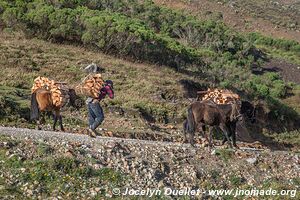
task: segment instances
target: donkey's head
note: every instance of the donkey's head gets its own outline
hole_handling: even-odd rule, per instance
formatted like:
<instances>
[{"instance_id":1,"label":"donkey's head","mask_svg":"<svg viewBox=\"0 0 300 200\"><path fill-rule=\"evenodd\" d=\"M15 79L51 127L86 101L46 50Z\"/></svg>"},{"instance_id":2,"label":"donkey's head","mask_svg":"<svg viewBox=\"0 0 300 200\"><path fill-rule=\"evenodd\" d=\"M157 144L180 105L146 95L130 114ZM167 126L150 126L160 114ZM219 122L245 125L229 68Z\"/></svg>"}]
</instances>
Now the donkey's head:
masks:
<instances>
[{"instance_id":1,"label":"donkey's head","mask_svg":"<svg viewBox=\"0 0 300 200\"><path fill-rule=\"evenodd\" d=\"M241 106L241 114L245 115L248 119L249 117L250 122L253 123L256 121L256 107L252 105L253 104L248 101L242 101Z\"/></svg>"},{"instance_id":2,"label":"donkey's head","mask_svg":"<svg viewBox=\"0 0 300 200\"><path fill-rule=\"evenodd\" d=\"M230 121L243 121L243 116L241 112L241 109L242 105L240 101L234 101L233 105L232 103L231 105L232 111L231 109Z\"/></svg>"}]
</instances>

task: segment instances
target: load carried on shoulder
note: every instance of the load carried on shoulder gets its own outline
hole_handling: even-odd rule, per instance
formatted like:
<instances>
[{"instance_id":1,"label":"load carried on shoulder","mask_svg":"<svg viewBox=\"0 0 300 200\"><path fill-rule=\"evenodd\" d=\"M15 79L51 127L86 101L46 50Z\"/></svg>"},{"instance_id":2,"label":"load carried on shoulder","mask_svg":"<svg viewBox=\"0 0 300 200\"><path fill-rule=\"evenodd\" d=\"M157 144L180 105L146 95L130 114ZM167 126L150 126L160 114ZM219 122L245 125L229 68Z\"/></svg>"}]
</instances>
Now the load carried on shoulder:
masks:
<instances>
[{"instance_id":1,"label":"load carried on shoulder","mask_svg":"<svg viewBox=\"0 0 300 200\"><path fill-rule=\"evenodd\" d=\"M43 88L51 92L51 96L53 104L54 105L58 107L62 107L66 105L69 102L70 98L69 93L68 95L69 87L63 82L57 82L46 77L38 76L34 81L31 91L33 93L38 89Z\"/></svg>"},{"instance_id":2,"label":"load carried on shoulder","mask_svg":"<svg viewBox=\"0 0 300 200\"><path fill-rule=\"evenodd\" d=\"M211 100L217 104L231 104L235 102L236 101L240 101L240 99L239 95L229 90L225 89L212 89L210 88L206 91L202 91L198 92L199 98L199 100Z\"/></svg>"},{"instance_id":3,"label":"load carried on shoulder","mask_svg":"<svg viewBox=\"0 0 300 200\"><path fill-rule=\"evenodd\" d=\"M98 98L99 96L99 92L102 87L103 87L104 81L102 78L101 74L89 74L88 76L84 78L81 84L76 87L76 92L86 96L94 98Z\"/></svg>"}]
</instances>

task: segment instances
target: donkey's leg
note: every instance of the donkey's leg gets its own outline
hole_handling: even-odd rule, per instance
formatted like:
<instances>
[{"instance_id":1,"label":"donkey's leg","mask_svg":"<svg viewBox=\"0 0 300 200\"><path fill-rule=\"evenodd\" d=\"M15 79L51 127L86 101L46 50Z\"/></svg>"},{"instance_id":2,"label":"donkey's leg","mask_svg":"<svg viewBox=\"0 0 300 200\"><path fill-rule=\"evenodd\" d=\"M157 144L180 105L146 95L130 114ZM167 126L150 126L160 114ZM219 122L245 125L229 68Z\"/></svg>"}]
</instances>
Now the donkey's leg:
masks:
<instances>
[{"instance_id":1,"label":"donkey's leg","mask_svg":"<svg viewBox=\"0 0 300 200\"><path fill-rule=\"evenodd\" d=\"M224 136L222 143L223 146L227 140L226 136L225 138Z\"/></svg>"},{"instance_id":2,"label":"donkey's leg","mask_svg":"<svg viewBox=\"0 0 300 200\"><path fill-rule=\"evenodd\" d=\"M232 130L231 129L230 124L225 124L226 128L227 126L228 133L228 137L225 136L222 142L222 145L224 145L226 141L230 142L230 138L232 134Z\"/></svg>"},{"instance_id":3,"label":"donkey's leg","mask_svg":"<svg viewBox=\"0 0 300 200\"><path fill-rule=\"evenodd\" d=\"M195 146L195 140L194 139L195 135L195 131L191 132L189 134L189 142L194 148Z\"/></svg>"},{"instance_id":4,"label":"donkey's leg","mask_svg":"<svg viewBox=\"0 0 300 200\"><path fill-rule=\"evenodd\" d=\"M187 121L185 120L183 124L183 130L184 138L184 142L182 143L188 143L188 138L187 125Z\"/></svg>"},{"instance_id":5,"label":"donkey's leg","mask_svg":"<svg viewBox=\"0 0 300 200\"><path fill-rule=\"evenodd\" d=\"M212 138L212 132L214 127L213 126L209 126L209 141L208 139L209 143L209 147L213 147Z\"/></svg>"},{"instance_id":6,"label":"donkey's leg","mask_svg":"<svg viewBox=\"0 0 300 200\"><path fill-rule=\"evenodd\" d=\"M190 132L187 127L188 125L186 120L183 124L183 128L184 138L185 139L184 143L189 143L193 146L194 146L194 142L193 140L194 136L194 132Z\"/></svg>"},{"instance_id":7,"label":"donkey's leg","mask_svg":"<svg viewBox=\"0 0 300 200\"><path fill-rule=\"evenodd\" d=\"M209 138L207 134L210 134L210 132L206 133L205 134L205 139L209 144L210 147L210 142ZM209 130L210 130L210 129L209 128Z\"/></svg>"},{"instance_id":8,"label":"donkey's leg","mask_svg":"<svg viewBox=\"0 0 300 200\"><path fill-rule=\"evenodd\" d=\"M53 127L53 131L56 131L56 125L58 118L55 112L53 114L53 121L54 119Z\"/></svg>"},{"instance_id":9,"label":"donkey's leg","mask_svg":"<svg viewBox=\"0 0 300 200\"><path fill-rule=\"evenodd\" d=\"M37 130L42 130L42 125L45 124L46 120L45 119L45 112L41 112L38 119L36 120L37 128L36 126Z\"/></svg>"},{"instance_id":10,"label":"donkey's leg","mask_svg":"<svg viewBox=\"0 0 300 200\"><path fill-rule=\"evenodd\" d=\"M230 141L228 134L228 130L225 124L222 124L219 126L220 128L223 132L226 138L229 143L231 148L233 148L232 143Z\"/></svg>"},{"instance_id":11,"label":"donkey's leg","mask_svg":"<svg viewBox=\"0 0 300 200\"><path fill-rule=\"evenodd\" d=\"M236 143L236 123L232 123L231 126L231 130L232 138L233 146L237 148L238 148L237 144Z\"/></svg>"},{"instance_id":12,"label":"donkey's leg","mask_svg":"<svg viewBox=\"0 0 300 200\"><path fill-rule=\"evenodd\" d=\"M61 131L65 131L63 125L62 121L62 117L60 113L60 112L59 108L58 110L55 110L55 113L56 117L59 121L60 129Z\"/></svg>"},{"instance_id":13,"label":"donkey's leg","mask_svg":"<svg viewBox=\"0 0 300 200\"><path fill-rule=\"evenodd\" d=\"M36 122L36 128L37 130L41 130L42 128L41 127L41 123L40 119L37 119Z\"/></svg>"},{"instance_id":14,"label":"donkey's leg","mask_svg":"<svg viewBox=\"0 0 300 200\"><path fill-rule=\"evenodd\" d=\"M62 130L64 133L65 130L63 126L62 120L62 116L60 114L59 116L59 120L61 132Z\"/></svg>"}]
</instances>

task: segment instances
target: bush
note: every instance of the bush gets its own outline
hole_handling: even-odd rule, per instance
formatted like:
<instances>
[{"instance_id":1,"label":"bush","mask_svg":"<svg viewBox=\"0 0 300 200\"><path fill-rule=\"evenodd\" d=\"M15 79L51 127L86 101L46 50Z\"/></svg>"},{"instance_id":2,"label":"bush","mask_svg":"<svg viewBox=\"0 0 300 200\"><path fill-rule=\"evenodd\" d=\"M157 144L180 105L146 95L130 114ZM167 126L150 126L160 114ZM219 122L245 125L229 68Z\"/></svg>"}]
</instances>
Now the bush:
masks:
<instances>
[{"instance_id":1,"label":"bush","mask_svg":"<svg viewBox=\"0 0 300 200\"><path fill-rule=\"evenodd\" d=\"M248 36L249 38L257 44L262 45L273 47L287 51L292 51L298 53L300 52L300 44L297 42L292 40L282 39L276 39L261 35L260 33L250 33Z\"/></svg>"},{"instance_id":2,"label":"bush","mask_svg":"<svg viewBox=\"0 0 300 200\"><path fill-rule=\"evenodd\" d=\"M50 30L50 36L56 39L62 39L72 41L76 41L80 40L82 32L81 28L77 21L77 17L81 15L81 10L65 8L66 9L57 9L49 15L49 20L51 29Z\"/></svg>"},{"instance_id":3,"label":"bush","mask_svg":"<svg viewBox=\"0 0 300 200\"><path fill-rule=\"evenodd\" d=\"M286 96L287 92L287 87L282 80L275 80L273 83L273 87L270 91L270 95L277 98L282 98Z\"/></svg>"},{"instance_id":4,"label":"bush","mask_svg":"<svg viewBox=\"0 0 300 200\"><path fill-rule=\"evenodd\" d=\"M243 88L249 92L250 93L254 94L254 96L259 96L265 98L269 97L269 96L277 98L282 98L286 96L287 95L288 85L283 82L285 81L283 81L278 73L270 72L272 73L265 73L264 75L260 76L254 76L249 80L245 83L243 84Z\"/></svg>"},{"instance_id":5,"label":"bush","mask_svg":"<svg viewBox=\"0 0 300 200\"><path fill-rule=\"evenodd\" d=\"M129 56L139 60L144 60L177 68L189 65L198 65L198 70L202 70L201 66L203 66L202 57L203 47L208 49L224 56L231 61L236 60L236 65L248 65L253 61L249 56L253 47L249 41L244 37L231 30L222 23L210 20L208 21L200 21L191 16L163 7L157 6L151 1L142 2L135 0L130 1L120 0L110 2L105 0L95 1L82 0L62 1L40 1L36 0L26 6L28 10L25 15L25 23L29 29L37 30L33 33L43 38L49 37L59 40L68 40L90 44L107 53L114 53L121 56ZM11 15L15 19L19 19L17 16ZM15 21L10 24L13 25Z\"/></svg>"},{"instance_id":6,"label":"bush","mask_svg":"<svg viewBox=\"0 0 300 200\"><path fill-rule=\"evenodd\" d=\"M3 20L6 25L6 26L11 27L15 27L18 23L22 16L22 14L18 8L8 8L3 12L2 17Z\"/></svg>"}]
</instances>

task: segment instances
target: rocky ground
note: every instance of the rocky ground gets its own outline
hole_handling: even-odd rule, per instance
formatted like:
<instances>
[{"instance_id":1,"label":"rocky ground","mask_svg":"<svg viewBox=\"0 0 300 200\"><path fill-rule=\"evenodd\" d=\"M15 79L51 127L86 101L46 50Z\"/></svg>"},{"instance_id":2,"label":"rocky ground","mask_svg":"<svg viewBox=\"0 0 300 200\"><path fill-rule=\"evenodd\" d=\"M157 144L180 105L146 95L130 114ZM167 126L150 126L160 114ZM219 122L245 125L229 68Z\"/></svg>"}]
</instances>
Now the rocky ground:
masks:
<instances>
[{"instance_id":1,"label":"rocky ground","mask_svg":"<svg viewBox=\"0 0 300 200\"><path fill-rule=\"evenodd\" d=\"M172 142L147 141L99 136L95 139L84 135L56 132L0 127L1 138L0 143L0 196L5 199L22 199L26 198L43 199L60 199L104 199L112 197L119 198L115 193L118 187L122 192L127 189L145 189L149 188L156 189L171 188L176 189L191 188L206 191L213 189L245 189L254 188L283 190L281 189L299 190L300 176L300 155L296 152L261 150L250 148L242 148L238 150L226 149L220 146L210 151L205 147L198 146L194 148L187 144ZM205 192L195 198L207 199L212 198L225 198L225 196L211 197ZM160 198L175 198L183 196L172 195L170 196L163 196ZM129 195L122 198L131 198ZM281 195L277 199L283 199ZM227 199L232 197L226 195ZM290 195L283 198L290 198ZM245 198L241 195L240 199Z\"/></svg>"}]
</instances>

